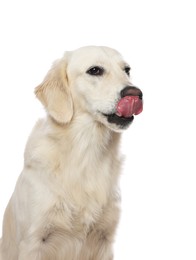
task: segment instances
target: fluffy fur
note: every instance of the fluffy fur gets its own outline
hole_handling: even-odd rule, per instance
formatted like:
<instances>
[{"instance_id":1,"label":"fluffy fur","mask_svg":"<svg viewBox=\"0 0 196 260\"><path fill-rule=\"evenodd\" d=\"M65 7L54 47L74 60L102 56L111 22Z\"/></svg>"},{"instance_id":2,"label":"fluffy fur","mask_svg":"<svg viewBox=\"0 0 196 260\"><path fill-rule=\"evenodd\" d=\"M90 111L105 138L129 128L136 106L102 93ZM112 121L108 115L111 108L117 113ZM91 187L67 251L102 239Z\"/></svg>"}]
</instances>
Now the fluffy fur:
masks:
<instances>
[{"instance_id":1,"label":"fluffy fur","mask_svg":"<svg viewBox=\"0 0 196 260\"><path fill-rule=\"evenodd\" d=\"M121 131L126 127L108 121L107 115L114 113L117 102L120 97L120 91L130 84L129 79L124 70L126 64L119 53L112 49L105 47L91 47L82 48L72 52L66 52L63 58L55 62L42 83L35 90L36 96L46 108L47 117L37 122L30 136L25 149L24 168L19 178L14 192L8 205L4 216L3 233L0 249L0 260L113 260L112 247L115 231L119 217L119 204L118 181L120 166L120 160L118 149ZM93 66L104 68L104 75L98 76L90 75L87 71Z\"/></svg>"}]
</instances>

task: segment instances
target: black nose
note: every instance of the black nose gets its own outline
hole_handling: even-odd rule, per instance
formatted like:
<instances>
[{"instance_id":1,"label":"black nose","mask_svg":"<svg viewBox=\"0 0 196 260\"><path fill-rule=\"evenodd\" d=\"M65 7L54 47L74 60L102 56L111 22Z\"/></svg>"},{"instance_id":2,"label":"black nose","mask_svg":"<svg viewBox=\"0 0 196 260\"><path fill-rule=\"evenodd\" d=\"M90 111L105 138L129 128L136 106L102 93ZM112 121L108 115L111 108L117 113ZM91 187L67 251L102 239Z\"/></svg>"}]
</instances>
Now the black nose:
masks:
<instances>
[{"instance_id":1,"label":"black nose","mask_svg":"<svg viewBox=\"0 0 196 260\"><path fill-rule=\"evenodd\" d=\"M120 92L122 98L126 96L139 96L140 99L142 99L143 95L142 91L138 88L134 86L128 86L124 88L121 92L121 94Z\"/></svg>"}]
</instances>

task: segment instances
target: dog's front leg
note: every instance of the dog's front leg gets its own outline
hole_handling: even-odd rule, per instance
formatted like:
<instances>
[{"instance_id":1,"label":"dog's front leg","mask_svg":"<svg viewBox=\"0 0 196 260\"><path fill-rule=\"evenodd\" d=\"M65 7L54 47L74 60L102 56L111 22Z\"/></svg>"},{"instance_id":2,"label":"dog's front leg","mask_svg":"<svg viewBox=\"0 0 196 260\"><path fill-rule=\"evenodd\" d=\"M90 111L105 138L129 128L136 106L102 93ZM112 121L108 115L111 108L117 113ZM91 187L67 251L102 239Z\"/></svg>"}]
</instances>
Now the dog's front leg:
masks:
<instances>
[{"instance_id":1,"label":"dog's front leg","mask_svg":"<svg viewBox=\"0 0 196 260\"><path fill-rule=\"evenodd\" d=\"M93 226L87 235L86 240L82 248L79 260L112 260L113 258L113 251L112 247L114 240L114 236L119 217L119 209L117 204L115 203L111 203L104 211L101 217L100 216L100 221L94 225Z\"/></svg>"},{"instance_id":2,"label":"dog's front leg","mask_svg":"<svg viewBox=\"0 0 196 260\"><path fill-rule=\"evenodd\" d=\"M113 258L112 246L112 242L110 241L105 237L103 237L101 233L97 232L97 234L96 235L93 231L88 237L86 242L83 248L82 249L79 259L80 260L112 260Z\"/></svg>"},{"instance_id":3,"label":"dog's front leg","mask_svg":"<svg viewBox=\"0 0 196 260\"><path fill-rule=\"evenodd\" d=\"M44 236L35 236L35 234L33 234L26 239L24 240L20 243L19 252L19 256L18 260L74 260L78 260L81 248L81 239L77 238L72 235L70 235L68 231L62 230L59 229Z\"/></svg>"}]
</instances>

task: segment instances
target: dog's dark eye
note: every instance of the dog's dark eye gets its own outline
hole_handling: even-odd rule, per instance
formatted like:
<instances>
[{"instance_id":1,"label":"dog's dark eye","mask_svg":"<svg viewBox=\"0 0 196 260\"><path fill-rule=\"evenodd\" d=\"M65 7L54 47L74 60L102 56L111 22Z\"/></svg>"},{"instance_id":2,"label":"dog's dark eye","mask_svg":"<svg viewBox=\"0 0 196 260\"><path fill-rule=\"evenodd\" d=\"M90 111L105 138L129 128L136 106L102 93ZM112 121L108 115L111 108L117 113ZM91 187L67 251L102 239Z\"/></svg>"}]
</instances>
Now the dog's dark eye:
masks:
<instances>
[{"instance_id":1,"label":"dog's dark eye","mask_svg":"<svg viewBox=\"0 0 196 260\"><path fill-rule=\"evenodd\" d=\"M130 76L130 70L131 68L127 66L127 67L124 68L125 73L129 76Z\"/></svg>"},{"instance_id":2,"label":"dog's dark eye","mask_svg":"<svg viewBox=\"0 0 196 260\"><path fill-rule=\"evenodd\" d=\"M94 76L102 76L104 73L104 69L103 68L98 66L93 66L95 67L90 67L92 68L88 69L86 73L91 75Z\"/></svg>"}]
</instances>

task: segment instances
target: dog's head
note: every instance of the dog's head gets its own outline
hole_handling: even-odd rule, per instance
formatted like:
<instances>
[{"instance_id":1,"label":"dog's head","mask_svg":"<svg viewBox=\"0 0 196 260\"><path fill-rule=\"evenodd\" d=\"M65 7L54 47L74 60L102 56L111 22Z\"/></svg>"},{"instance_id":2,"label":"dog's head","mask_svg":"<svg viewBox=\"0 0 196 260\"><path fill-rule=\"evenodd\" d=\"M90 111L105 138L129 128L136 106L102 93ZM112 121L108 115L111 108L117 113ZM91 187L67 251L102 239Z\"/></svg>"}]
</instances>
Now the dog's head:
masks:
<instances>
[{"instance_id":1,"label":"dog's head","mask_svg":"<svg viewBox=\"0 0 196 260\"><path fill-rule=\"evenodd\" d=\"M121 55L116 51L107 47L99 47L91 46L89 47L84 47L72 52L66 52L63 58L55 62L53 66L46 76L42 84L37 87L35 91L37 97L44 105L50 116L59 123L65 124L70 122L75 114L87 113L95 120L115 131L127 128L133 120L134 116L142 111L142 92L131 84L129 77L130 66L123 60Z\"/></svg>"}]
</instances>

